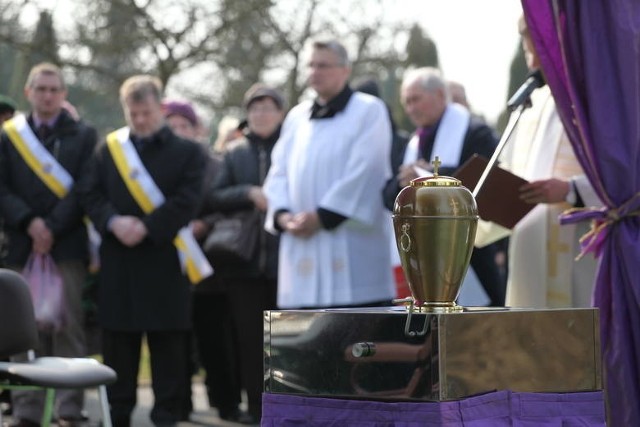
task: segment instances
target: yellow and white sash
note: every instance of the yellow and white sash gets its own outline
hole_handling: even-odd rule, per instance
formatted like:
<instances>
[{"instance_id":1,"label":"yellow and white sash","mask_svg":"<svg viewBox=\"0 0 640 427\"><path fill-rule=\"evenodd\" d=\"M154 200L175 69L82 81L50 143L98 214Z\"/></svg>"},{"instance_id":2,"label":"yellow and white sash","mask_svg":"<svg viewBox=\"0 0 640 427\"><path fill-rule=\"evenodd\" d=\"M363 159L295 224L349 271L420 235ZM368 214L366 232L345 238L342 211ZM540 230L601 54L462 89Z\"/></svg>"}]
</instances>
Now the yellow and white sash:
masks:
<instances>
[{"instance_id":1,"label":"yellow and white sash","mask_svg":"<svg viewBox=\"0 0 640 427\"><path fill-rule=\"evenodd\" d=\"M56 196L61 199L67 194L74 182L72 177L47 149L43 146L30 127L24 115L19 115L3 123L3 127L13 145L29 167Z\"/></svg>"},{"instance_id":2,"label":"yellow and white sash","mask_svg":"<svg viewBox=\"0 0 640 427\"><path fill-rule=\"evenodd\" d=\"M12 143L27 165L59 199L64 198L74 183L73 178L46 148L41 143L30 127L24 115L19 115L3 123L3 127ZM101 238L88 218L84 216L83 220L87 228L90 245L90 253L91 261L90 270L97 270L99 263L96 249L100 246Z\"/></svg>"},{"instance_id":3,"label":"yellow and white sash","mask_svg":"<svg viewBox=\"0 0 640 427\"><path fill-rule=\"evenodd\" d=\"M164 196L143 164L129 137L131 132L127 126L111 133L107 137L107 145L116 166L130 193L143 211L149 214L165 202ZM173 242L178 250L178 254L182 268L192 283L196 284L213 273L213 269L202 252L190 228L187 226L180 229Z\"/></svg>"}]
</instances>

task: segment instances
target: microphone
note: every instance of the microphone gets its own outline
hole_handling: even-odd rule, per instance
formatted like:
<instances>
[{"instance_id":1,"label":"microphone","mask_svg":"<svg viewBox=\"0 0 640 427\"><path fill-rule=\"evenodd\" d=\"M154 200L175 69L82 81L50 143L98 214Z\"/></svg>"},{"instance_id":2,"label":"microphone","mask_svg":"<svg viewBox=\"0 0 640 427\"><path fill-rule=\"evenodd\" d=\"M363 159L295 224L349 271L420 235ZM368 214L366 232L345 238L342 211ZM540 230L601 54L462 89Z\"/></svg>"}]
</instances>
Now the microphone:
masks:
<instances>
[{"instance_id":1,"label":"microphone","mask_svg":"<svg viewBox=\"0 0 640 427\"><path fill-rule=\"evenodd\" d=\"M542 87L545 83L544 78L540 70L536 69L529 73L528 77L524 83L517 90L507 103L507 107L509 111L512 111L522 104L528 101L531 94L536 88Z\"/></svg>"}]
</instances>

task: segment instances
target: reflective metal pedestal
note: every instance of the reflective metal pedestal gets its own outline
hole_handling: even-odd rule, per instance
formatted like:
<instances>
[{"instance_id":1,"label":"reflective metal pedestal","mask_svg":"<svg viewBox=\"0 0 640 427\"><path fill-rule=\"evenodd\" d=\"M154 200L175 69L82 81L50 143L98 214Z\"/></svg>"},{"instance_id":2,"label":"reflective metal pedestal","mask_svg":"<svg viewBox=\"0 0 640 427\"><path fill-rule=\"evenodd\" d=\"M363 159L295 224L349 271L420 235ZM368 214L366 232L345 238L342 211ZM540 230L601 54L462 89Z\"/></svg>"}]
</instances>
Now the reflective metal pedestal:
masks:
<instances>
[{"instance_id":1,"label":"reflective metal pedestal","mask_svg":"<svg viewBox=\"0 0 640 427\"><path fill-rule=\"evenodd\" d=\"M271 393L287 393L337 397L394 400L447 401L495 390L508 390L524 392L570 392L598 390L602 388L598 315L597 309L564 309L548 310L468 308L459 313L413 314L412 329L421 330L426 325L426 335L410 337L405 334L406 310L400 306L386 309L286 310L265 312L265 391Z\"/></svg>"}]
</instances>

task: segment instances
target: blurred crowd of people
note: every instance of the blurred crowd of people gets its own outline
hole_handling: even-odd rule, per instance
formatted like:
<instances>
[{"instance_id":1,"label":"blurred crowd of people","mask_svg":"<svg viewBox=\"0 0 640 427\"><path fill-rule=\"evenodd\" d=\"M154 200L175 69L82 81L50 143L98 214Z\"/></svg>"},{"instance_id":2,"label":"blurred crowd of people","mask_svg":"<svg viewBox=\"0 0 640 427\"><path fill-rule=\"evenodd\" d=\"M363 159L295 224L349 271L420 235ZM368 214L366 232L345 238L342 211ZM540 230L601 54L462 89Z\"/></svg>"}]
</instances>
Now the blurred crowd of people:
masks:
<instances>
[{"instance_id":1,"label":"blurred crowd of people","mask_svg":"<svg viewBox=\"0 0 640 427\"><path fill-rule=\"evenodd\" d=\"M437 154L442 162L441 172L451 173L474 154L490 157L499 142L494 129L470 110L462 84L446 81L439 70L427 67L408 71L401 84L401 103L416 129L413 134L398 129L373 80L351 87L351 65L345 48L337 41L315 41L308 62L308 84L317 96L289 108L280 90L257 82L245 94L242 117L221 119L214 143L190 101L163 98L163 87L155 76L139 75L125 80L119 93L126 126L106 135L103 142L68 102L64 76L57 66L45 62L32 68L24 88L30 111L16 115L15 101L0 96L0 117L4 123L0 141L0 213L5 237L2 252L3 266L21 272L31 253L51 255L63 276L68 314L64 329L41 331L40 355L85 356L87 351L83 327L82 294L89 270L90 248L99 246L99 265L95 264L97 314L104 362L115 369L119 378L108 390L114 426L129 426L135 404L142 338L149 348L154 400L151 418L156 426L169 426L188 419L191 411L191 377L202 367L209 401L222 419L249 424L260 422L263 384L263 311L271 309L388 306L397 295L393 274L390 215L396 195L411 180L432 169L431 163ZM207 241L219 222L239 212L252 213L255 241L248 259L221 257L207 251ZM475 250L471 264L493 306L504 306L506 289L504 245L494 244ZM37 426L41 417L42 396L32 391L13 394L15 426ZM82 392L58 393L56 413L60 425L83 425ZM89 239L87 218L98 233ZM246 411L240 409L243 389L247 398ZM536 202L562 202L567 194L559 194L557 199Z\"/></svg>"}]
</instances>

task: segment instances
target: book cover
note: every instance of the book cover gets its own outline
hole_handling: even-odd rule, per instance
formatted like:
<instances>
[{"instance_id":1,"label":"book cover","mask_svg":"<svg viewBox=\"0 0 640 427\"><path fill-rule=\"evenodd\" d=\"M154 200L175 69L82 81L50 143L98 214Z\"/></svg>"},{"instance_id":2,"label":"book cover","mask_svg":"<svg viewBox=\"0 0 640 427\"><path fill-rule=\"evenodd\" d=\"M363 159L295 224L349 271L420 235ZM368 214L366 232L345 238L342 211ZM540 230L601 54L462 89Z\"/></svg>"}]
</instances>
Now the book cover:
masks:
<instances>
[{"instance_id":1,"label":"book cover","mask_svg":"<svg viewBox=\"0 0 640 427\"><path fill-rule=\"evenodd\" d=\"M478 194L476 200L481 219L494 222L511 230L535 205L526 203L519 198L519 188L528 181L498 166L494 165ZM452 175L461 181L463 185L473 192L477 183L488 164L489 160L476 154L470 158Z\"/></svg>"}]
</instances>

